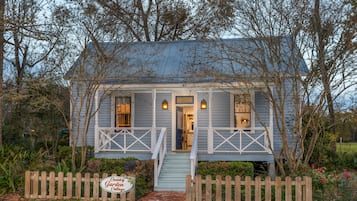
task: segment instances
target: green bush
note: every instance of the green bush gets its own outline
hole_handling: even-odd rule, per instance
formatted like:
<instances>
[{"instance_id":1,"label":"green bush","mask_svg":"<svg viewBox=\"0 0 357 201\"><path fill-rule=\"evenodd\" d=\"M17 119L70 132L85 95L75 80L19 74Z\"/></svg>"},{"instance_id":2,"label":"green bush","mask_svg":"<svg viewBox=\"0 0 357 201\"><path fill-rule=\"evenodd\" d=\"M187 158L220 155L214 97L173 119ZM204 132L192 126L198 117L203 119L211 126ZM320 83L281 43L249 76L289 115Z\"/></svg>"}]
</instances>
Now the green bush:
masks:
<instances>
[{"instance_id":1,"label":"green bush","mask_svg":"<svg viewBox=\"0 0 357 201\"><path fill-rule=\"evenodd\" d=\"M4 193L23 191L24 189L23 183L24 179L24 172L29 168L36 168L41 166L43 158L42 154L29 151L17 146L11 146L3 145L0 149L0 194L6 194Z\"/></svg>"},{"instance_id":2,"label":"green bush","mask_svg":"<svg viewBox=\"0 0 357 201\"><path fill-rule=\"evenodd\" d=\"M233 177L237 175L242 176L254 176L254 167L253 163L249 162L234 161L234 162L221 162L216 161L218 162L199 162L198 167L197 174L202 176L211 175L214 179L216 175L226 176L229 175Z\"/></svg>"}]
</instances>

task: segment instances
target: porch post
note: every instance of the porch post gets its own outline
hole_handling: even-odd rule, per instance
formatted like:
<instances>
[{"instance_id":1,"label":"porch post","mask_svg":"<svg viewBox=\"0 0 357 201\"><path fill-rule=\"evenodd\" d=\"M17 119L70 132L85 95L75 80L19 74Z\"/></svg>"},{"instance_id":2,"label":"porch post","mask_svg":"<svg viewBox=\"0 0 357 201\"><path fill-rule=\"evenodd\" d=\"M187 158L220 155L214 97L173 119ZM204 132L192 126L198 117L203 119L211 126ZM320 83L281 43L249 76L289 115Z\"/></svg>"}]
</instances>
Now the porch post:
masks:
<instances>
[{"instance_id":1,"label":"porch post","mask_svg":"<svg viewBox=\"0 0 357 201\"><path fill-rule=\"evenodd\" d=\"M152 108L152 117L153 115L152 122L151 139L151 152L153 152L156 144L156 89L154 89L156 88L152 89L152 103L153 107Z\"/></svg>"},{"instance_id":2,"label":"porch post","mask_svg":"<svg viewBox=\"0 0 357 201\"><path fill-rule=\"evenodd\" d=\"M97 154L99 147L99 137L98 128L99 122L98 118L99 120L98 113L99 113L98 108L99 107L98 104L99 104L98 101L98 91L99 89L95 91L95 98L94 96L95 104L95 122L94 129L95 143L94 150Z\"/></svg>"},{"instance_id":3,"label":"porch post","mask_svg":"<svg viewBox=\"0 0 357 201\"><path fill-rule=\"evenodd\" d=\"M209 96L208 107L209 117L208 122L209 120L208 125L208 134L207 138L208 137L207 141L208 145L208 154L213 154L213 136L212 119L212 88L210 88L209 91Z\"/></svg>"},{"instance_id":4,"label":"porch post","mask_svg":"<svg viewBox=\"0 0 357 201\"><path fill-rule=\"evenodd\" d=\"M272 150L274 150L274 137L273 133L274 129L273 124L273 101L271 96L270 100L269 109L269 136L271 144L270 147L271 145L271 150L269 150L269 153L272 153ZM271 88L271 92L273 90L272 86Z\"/></svg>"}]
</instances>

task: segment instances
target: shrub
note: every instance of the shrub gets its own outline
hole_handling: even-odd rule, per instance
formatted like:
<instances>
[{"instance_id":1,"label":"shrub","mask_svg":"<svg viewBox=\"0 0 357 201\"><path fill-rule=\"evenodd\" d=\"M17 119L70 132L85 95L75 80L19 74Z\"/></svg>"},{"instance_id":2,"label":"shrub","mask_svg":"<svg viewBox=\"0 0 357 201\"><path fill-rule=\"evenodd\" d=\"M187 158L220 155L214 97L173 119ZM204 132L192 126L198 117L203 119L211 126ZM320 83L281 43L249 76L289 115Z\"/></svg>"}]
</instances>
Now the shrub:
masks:
<instances>
[{"instance_id":1,"label":"shrub","mask_svg":"<svg viewBox=\"0 0 357 201\"><path fill-rule=\"evenodd\" d=\"M254 167L253 163L249 162L233 161L235 162L226 162L219 161L215 162L199 162L198 167L197 174L200 175L204 176L208 175L212 175L213 179L217 175L225 176L229 175L233 177L237 175L242 176L254 176Z\"/></svg>"},{"instance_id":2,"label":"shrub","mask_svg":"<svg viewBox=\"0 0 357 201\"><path fill-rule=\"evenodd\" d=\"M311 174L313 185L313 196L314 200L321 201L325 200L348 201L357 200L357 193L355 190L357 186L357 176L351 172L345 170L339 173L326 171L326 168L322 167L315 169L313 164L310 175Z\"/></svg>"},{"instance_id":3,"label":"shrub","mask_svg":"<svg viewBox=\"0 0 357 201\"><path fill-rule=\"evenodd\" d=\"M41 153L37 153L26 150L23 148L15 146L11 146L3 145L0 149L0 194L3 194L11 192L13 193L19 191L23 191L24 189L23 183L24 177L25 168L34 168L38 167L42 164L43 156Z\"/></svg>"}]
</instances>

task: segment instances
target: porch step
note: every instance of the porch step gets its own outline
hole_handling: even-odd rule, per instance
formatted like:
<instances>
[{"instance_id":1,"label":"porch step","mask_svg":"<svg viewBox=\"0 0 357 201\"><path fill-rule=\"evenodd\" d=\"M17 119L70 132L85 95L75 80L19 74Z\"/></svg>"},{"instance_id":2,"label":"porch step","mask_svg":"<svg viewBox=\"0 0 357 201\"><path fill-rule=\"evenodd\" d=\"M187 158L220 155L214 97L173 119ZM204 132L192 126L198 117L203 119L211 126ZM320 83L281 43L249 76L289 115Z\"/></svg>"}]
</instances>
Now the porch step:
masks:
<instances>
[{"instance_id":1,"label":"porch step","mask_svg":"<svg viewBox=\"0 0 357 201\"><path fill-rule=\"evenodd\" d=\"M158 180L158 184L159 185L154 188L155 191L181 191L181 192L185 191L185 187L186 177L188 175L190 175L190 154L188 153L168 153L165 157L160 175Z\"/></svg>"}]
</instances>

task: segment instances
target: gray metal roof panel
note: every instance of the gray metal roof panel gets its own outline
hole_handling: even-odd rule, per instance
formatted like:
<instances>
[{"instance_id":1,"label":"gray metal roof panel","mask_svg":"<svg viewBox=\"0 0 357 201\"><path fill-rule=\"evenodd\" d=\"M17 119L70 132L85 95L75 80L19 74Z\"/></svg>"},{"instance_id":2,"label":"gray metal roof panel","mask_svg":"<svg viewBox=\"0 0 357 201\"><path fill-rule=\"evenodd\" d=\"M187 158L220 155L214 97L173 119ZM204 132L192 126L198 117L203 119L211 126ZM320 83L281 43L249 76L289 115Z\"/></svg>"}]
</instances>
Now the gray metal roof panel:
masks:
<instances>
[{"instance_id":1,"label":"gray metal roof panel","mask_svg":"<svg viewBox=\"0 0 357 201\"><path fill-rule=\"evenodd\" d=\"M89 77L96 73L101 75L99 77L107 82L118 83L173 83L196 82L214 82L218 76L226 76L245 75L252 75L261 72L260 68L253 68L260 65L266 60L267 60L271 51L264 49L264 44L255 39L225 39L223 40L199 41L178 41L118 43L100 43L101 48L105 54L105 59L98 57L100 53L91 43L82 53L67 75L67 79L76 79L76 71L83 69ZM295 60L299 63L300 71L304 73L308 71L305 63L296 49L292 50L288 47L289 41L283 37L281 53L284 56L280 58L288 63ZM287 73L291 73L287 64L282 65L283 69L277 64L265 61L266 68L272 71L277 70L283 71Z\"/></svg>"}]
</instances>

